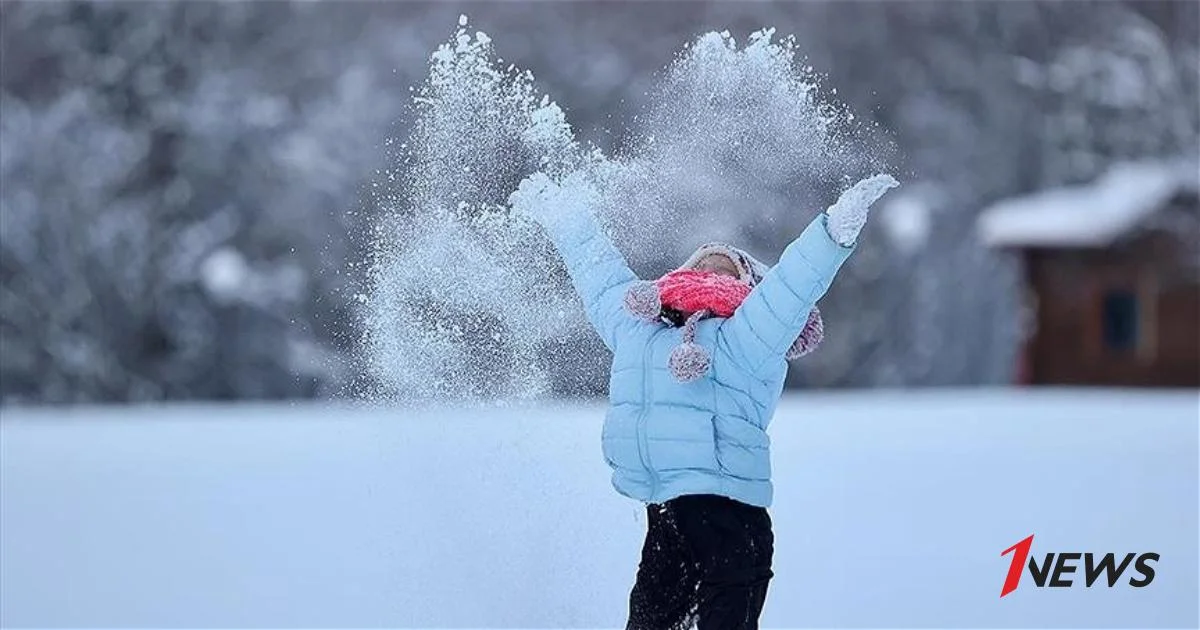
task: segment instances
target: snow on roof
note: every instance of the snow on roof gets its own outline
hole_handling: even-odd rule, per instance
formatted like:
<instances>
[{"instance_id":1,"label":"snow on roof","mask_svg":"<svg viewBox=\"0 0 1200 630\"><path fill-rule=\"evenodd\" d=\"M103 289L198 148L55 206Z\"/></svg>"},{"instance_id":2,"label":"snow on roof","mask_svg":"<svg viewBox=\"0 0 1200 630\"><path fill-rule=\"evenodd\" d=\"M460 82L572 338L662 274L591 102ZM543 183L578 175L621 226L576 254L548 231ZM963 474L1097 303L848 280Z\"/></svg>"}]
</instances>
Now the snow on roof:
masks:
<instances>
[{"instance_id":1,"label":"snow on roof","mask_svg":"<svg viewBox=\"0 0 1200 630\"><path fill-rule=\"evenodd\" d=\"M1091 184L1050 189L1030 195L1001 201L983 211L976 226L984 244L999 247L1033 247L1040 246L1095 247L1110 244L1164 205L1175 194L1183 190L1195 190L1200 183L1194 166L1165 162L1130 162L1116 165Z\"/></svg>"}]
</instances>

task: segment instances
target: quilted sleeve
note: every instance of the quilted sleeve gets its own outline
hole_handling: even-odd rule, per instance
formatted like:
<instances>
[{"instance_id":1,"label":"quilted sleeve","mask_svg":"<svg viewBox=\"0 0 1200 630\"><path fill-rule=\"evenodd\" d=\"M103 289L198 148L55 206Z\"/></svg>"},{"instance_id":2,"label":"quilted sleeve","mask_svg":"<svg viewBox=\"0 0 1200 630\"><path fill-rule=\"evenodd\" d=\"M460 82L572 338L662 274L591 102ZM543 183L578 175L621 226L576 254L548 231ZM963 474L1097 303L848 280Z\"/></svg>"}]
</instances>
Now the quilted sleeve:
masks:
<instances>
[{"instance_id":1,"label":"quilted sleeve","mask_svg":"<svg viewBox=\"0 0 1200 630\"><path fill-rule=\"evenodd\" d=\"M564 261L574 288L582 300L588 319L608 348L614 351L624 324L633 324L635 320L623 308L624 295L629 286L638 279L628 266L623 256L607 237L590 212L582 210L570 214L565 220L544 221L543 225Z\"/></svg>"},{"instance_id":2,"label":"quilted sleeve","mask_svg":"<svg viewBox=\"0 0 1200 630\"><path fill-rule=\"evenodd\" d=\"M827 290L841 266L855 249L834 243L826 228L827 215L821 213L784 251L779 261L745 299L733 316L724 322L719 331L717 343L746 370L758 377L766 367L784 361L785 354L805 325L810 311Z\"/></svg>"}]
</instances>

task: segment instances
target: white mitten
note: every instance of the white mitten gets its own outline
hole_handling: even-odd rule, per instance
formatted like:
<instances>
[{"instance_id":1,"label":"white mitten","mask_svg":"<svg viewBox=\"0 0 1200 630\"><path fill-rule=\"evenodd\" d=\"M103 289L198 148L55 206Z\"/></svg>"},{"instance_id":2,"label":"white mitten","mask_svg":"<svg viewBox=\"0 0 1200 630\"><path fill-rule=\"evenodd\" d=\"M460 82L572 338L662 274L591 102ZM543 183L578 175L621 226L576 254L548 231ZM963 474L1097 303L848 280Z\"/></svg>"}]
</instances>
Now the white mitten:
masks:
<instances>
[{"instance_id":1,"label":"white mitten","mask_svg":"<svg viewBox=\"0 0 1200 630\"><path fill-rule=\"evenodd\" d=\"M543 172L537 172L525 178L509 197L509 203L515 213L527 216L546 228L551 229L578 219L582 213L587 213L595 201L596 193L595 188L582 173L572 173L563 178L562 183L556 182Z\"/></svg>"},{"instance_id":2,"label":"white mitten","mask_svg":"<svg viewBox=\"0 0 1200 630\"><path fill-rule=\"evenodd\" d=\"M833 240L844 247L849 247L855 244L859 234L866 221L871 205L890 189L899 186L899 182L890 175L880 174L862 180L841 194L836 203L827 210L827 231Z\"/></svg>"},{"instance_id":3,"label":"white mitten","mask_svg":"<svg viewBox=\"0 0 1200 630\"><path fill-rule=\"evenodd\" d=\"M542 172L536 172L521 181L516 191L510 194L508 201L515 213L528 216L541 224L543 216L549 213L554 200L558 193L559 185Z\"/></svg>"}]
</instances>

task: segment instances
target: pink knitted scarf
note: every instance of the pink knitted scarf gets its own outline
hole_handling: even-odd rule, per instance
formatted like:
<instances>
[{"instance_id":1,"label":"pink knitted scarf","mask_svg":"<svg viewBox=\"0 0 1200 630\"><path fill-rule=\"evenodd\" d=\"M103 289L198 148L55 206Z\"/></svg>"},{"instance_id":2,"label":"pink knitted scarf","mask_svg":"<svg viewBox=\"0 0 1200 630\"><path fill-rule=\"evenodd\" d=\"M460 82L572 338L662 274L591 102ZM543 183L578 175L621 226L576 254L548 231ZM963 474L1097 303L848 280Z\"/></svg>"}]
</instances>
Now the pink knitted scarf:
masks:
<instances>
[{"instance_id":1,"label":"pink knitted scarf","mask_svg":"<svg viewBox=\"0 0 1200 630\"><path fill-rule=\"evenodd\" d=\"M750 287L736 278L712 272L689 269L680 269L667 274L656 281L662 305L685 314L690 314L706 310L716 317L729 318L751 291Z\"/></svg>"}]
</instances>

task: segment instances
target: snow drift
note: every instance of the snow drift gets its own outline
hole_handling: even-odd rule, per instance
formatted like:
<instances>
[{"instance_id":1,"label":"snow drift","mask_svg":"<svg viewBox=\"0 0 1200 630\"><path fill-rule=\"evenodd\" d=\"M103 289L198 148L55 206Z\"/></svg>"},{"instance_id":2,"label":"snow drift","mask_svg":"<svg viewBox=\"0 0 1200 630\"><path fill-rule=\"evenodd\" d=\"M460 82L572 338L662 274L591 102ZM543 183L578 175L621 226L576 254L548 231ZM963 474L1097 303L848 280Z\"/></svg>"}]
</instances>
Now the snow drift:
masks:
<instances>
[{"instance_id":1,"label":"snow drift","mask_svg":"<svg viewBox=\"0 0 1200 630\"><path fill-rule=\"evenodd\" d=\"M621 627L644 529L643 508L613 492L599 449L601 406L567 405L488 412L248 405L227 407L4 410L0 440L0 624L6 627ZM1195 627L1197 623L1197 394L1098 391L821 394L785 399L771 427L777 496L772 512L777 539L776 574L763 618L764 627ZM1033 533L1035 552L1159 552L1156 579L1146 588L1033 588L1027 575L1018 591L999 599L1009 560L1000 552Z\"/></svg>"}]
</instances>

